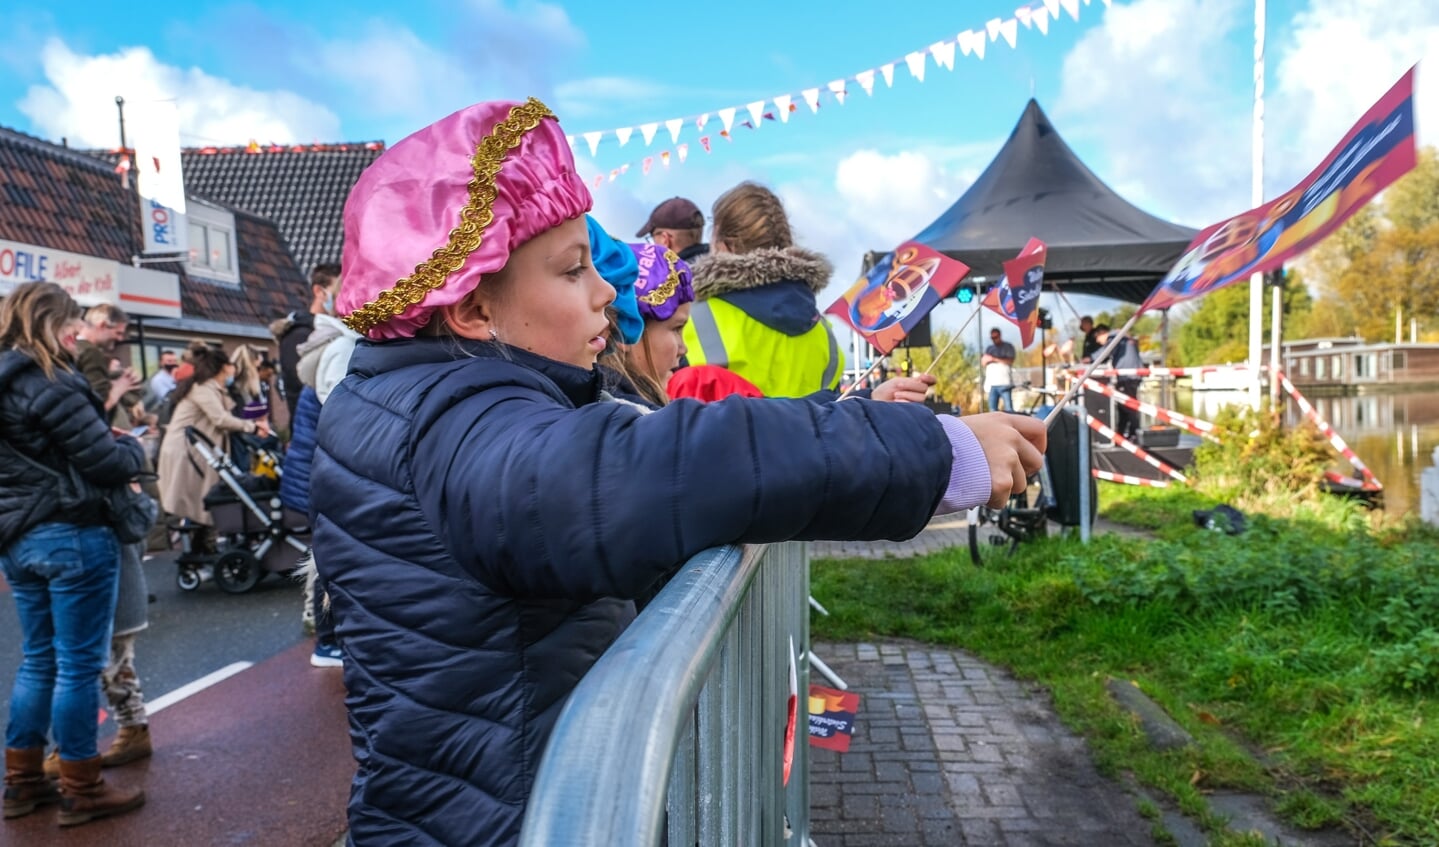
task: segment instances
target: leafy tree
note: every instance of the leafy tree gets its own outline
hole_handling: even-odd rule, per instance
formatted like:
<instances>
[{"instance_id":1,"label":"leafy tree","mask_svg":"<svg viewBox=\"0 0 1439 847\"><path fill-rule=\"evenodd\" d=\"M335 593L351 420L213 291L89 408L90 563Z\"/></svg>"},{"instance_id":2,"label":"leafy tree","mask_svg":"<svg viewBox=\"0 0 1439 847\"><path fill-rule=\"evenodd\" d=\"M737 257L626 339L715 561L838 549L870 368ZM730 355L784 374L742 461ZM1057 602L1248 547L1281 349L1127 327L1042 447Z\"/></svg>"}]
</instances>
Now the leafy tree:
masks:
<instances>
[{"instance_id":1,"label":"leafy tree","mask_svg":"<svg viewBox=\"0 0 1439 847\"><path fill-rule=\"evenodd\" d=\"M934 354L944 351L956 334L953 330L935 329L932 338L933 346L929 348L916 348L912 350L897 349L890 356L896 367L908 357L912 360L915 373L928 372L933 373L937 379L934 391L940 399L968 410L979 408L981 375L978 354L964 346L963 338L951 348L938 363L937 370L931 370Z\"/></svg>"},{"instance_id":2,"label":"leafy tree","mask_svg":"<svg viewBox=\"0 0 1439 847\"><path fill-rule=\"evenodd\" d=\"M1206 295L1179 326L1173 347L1173 358L1177 364L1192 366L1244 361L1248 358L1249 286L1246 282L1239 282ZM1287 273L1282 303L1284 322L1283 333L1285 340L1306 337L1313 307L1313 299L1297 271ZM1272 311L1272 295L1266 288L1262 320L1267 343Z\"/></svg>"},{"instance_id":3,"label":"leafy tree","mask_svg":"<svg viewBox=\"0 0 1439 847\"><path fill-rule=\"evenodd\" d=\"M1387 189L1380 203L1363 208L1313 251L1305 262L1321 293L1306 329L1313 335L1358 335L1371 342L1391 338L1396 314L1402 314L1406 337L1409 320L1417 317L1423 337L1439 336L1439 201L1439 156L1433 148L1421 149L1416 169Z\"/></svg>"}]
</instances>

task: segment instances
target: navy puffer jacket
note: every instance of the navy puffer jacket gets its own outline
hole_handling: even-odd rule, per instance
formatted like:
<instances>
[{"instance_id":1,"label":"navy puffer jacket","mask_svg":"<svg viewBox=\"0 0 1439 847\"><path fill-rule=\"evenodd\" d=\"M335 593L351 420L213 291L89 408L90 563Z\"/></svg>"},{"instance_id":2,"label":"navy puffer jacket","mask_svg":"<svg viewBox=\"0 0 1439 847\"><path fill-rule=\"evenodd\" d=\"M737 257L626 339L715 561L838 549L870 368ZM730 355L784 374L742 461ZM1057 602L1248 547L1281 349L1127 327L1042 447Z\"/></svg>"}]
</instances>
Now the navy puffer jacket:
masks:
<instances>
[{"instance_id":1,"label":"navy puffer jacket","mask_svg":"<svg viewBox=\"0 0 1439 847\"><path fill-rule=\"evenodd\" d=\"M424 337L356 347L349 375L323 406L311 486L316 561L329 590L346 661L344 671L357 771L350 802L350 833L356 845L507 845L515 843L544 743L569 692L634 616L631 599L690 556L718 544L796 539L903 539L921 531L949 482L952 449L937 419L922 405L729 399L710 405L681 400L648 415L628 404L599 401L599 371L585 371L513 350L508 360L487 344Z\"/></svg>"},{"instance_id":2,"label":"navy puffer jacket","mask_svg":"<svg viewBox=\"0 0 1439 847\"><path fill-rule=\"evenodd\" d=\"M310 512L309 499L311 469L316 443L321 404L317 393L311 386L303 386L300 391L291 425L291 440L285 453L283 471L279 488L280 497L284 506L306 514Z\"/></svg>"},{"instance_id":3,"label":"navy puffer jacket","mask_svg":"<svg viewBox=\"0 0 1439 847\"><path fill-rule=\"evenodd\" d=\"M0 550L7 547L37 525L52 520L78 525L100 525L108 522L102 499L104 490L126 483L143 469L143 448L134 438L113 436L99 401L84 377L74 370L56 369L53 379L47 376L29 355L14 349L0 353L0 466ZM59 479L16 456L16 451L64 476L71 466L80 472L88 499L61 510Z\"/></svg>"}]
</instances>

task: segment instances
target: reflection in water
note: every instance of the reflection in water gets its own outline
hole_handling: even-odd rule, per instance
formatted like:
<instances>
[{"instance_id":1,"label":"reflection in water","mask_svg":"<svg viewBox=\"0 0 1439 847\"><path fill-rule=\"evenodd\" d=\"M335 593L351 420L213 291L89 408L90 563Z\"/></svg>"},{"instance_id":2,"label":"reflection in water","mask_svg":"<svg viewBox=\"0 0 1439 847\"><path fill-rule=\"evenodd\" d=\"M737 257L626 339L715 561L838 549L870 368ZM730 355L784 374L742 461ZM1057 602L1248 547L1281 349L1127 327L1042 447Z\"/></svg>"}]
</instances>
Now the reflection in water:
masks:
<instances>
[{"instance_id":1,"label":"reflection in water","mask_svg":"<svg viewBox=\"0 0 1439 847\"><path fill-rule=\"evenodd\" d=\"M1385 486L1384 507L1392 516L1418 511L1420 472L1432 465L1435 448L1439 446L1439 392L1407 394L1309 398L1319 415L1327 420ZM1178 409L1210 421L1224 405L1248 400L1243 392L1209 392L1180 393ZM1292 424L1301 417L1297 406L1290 401L1286 418ZM1336 456L1335 468L1347 474L1351 470L1347 462Z\"/></svg>"}]
</instances>

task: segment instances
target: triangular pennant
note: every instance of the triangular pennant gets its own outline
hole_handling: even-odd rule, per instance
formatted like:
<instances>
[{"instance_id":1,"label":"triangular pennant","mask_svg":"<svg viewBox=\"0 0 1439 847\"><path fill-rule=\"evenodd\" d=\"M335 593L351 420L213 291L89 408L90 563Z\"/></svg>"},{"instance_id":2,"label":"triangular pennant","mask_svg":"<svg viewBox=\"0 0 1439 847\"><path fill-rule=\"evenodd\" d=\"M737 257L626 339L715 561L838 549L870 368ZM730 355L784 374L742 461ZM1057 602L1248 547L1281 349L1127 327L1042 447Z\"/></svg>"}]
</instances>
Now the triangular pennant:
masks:
<instances>
[{"instance_id":1,"label":"triangular pennant","mask_svg":"<svg viewBox=\"0 0 1439 847\"><path fill-rule=\"evenodd\" d=\"M846 84L843 79L831 81L827 86L838 102L843 106L847 92Z\"/></svg>"},{"instance_id":2,"label":"triangular pennant","mask_svg":"<svg viewBox=\"0 0 1439 847\"><path fill-rule=\"evenodd\" d=\"M753 122L757 124L762 118L764 106L764 101L756 101L749 103L746 107L750 115Z\"/></svg>"},{"instance_id":3,"label":"triangular pennant","mask_svg":"<svg viewBox=\"0 0 1439 847\"><path fill-rule=\"evenodd\" d=\"M686 161L688 153L688 144L679 144L677 148L678 159L682 163Z\"/></svg>"},{"instance_id":4,"label":"triangular pennant","mask_svg":"<svg viewBox=\"0 0 1439 847\"><path fill-rule=\"evenodd\" d=\"M627 127L616 130L616 135L619 141L621 147L625 146L632 136L633 131L633 127Z\"/></svg>"},{"instance_id":5,"label":"triangular pennant","mask_svg":"<svg viewBox=\"0 0 1439 847\"><path fill-rule=\"evenodd\" d=\"M1103 2L1106 8L1110 8L1112 0L1103 0Z\"/></svg>"},{"instance_id":6,"label":"triangular pennant","mask_svg":"<svg viewBox=\"0 0 1439 847\"><path fill-rule=\"evenodd\" d=\"M975 37L973 41L974 55L981 60L984 58L987 47L987 42L984 33L975 33Z\"/></svg>"},{"instance_id":7,"label":"triangular pennant","mask_svg":"<svg viewBox=\"0 0 1439 847\"><path fill-rule=\"evenodd\" d=\"M741 122L741 125L747 128L755 129L755 123L749 120L745 120Z\"/></svg>"},{"instance_id":8,"label":"triangular pennant","mask_svg":"<svg viewBox=\"0 0 1439 847\"><path fill-rule=\"evenodd\" d=\"M1015 9L1015 18L1027 28L1033 27L1031 18L1032 12L1031 8L1027 6L1023 6Z\"/></svg>"},{"instance_id":9,"label":"triangular pennant","mask_svg":"<svg viewBox=\"0 0 1439 847\"><path fill-rule=\"evenodd\" d=\"M593 184L596 189L602 185L604 180L604 174L599 174L594 179Z\"/></svg>"},{"instance_id":10,"label":"triangular pennant","mask_svg":"<svg viewBox=\"0 0 1439 847\"><path fill-rule=\"evenodd\" d=\"M611 171L609 175L609 181L613 182L617 178L619 174L619 170L616 168Z\"/></svg>"},{"instance_id":11,"label":"triangular pennant","mask_svg":"<svg viewBox=\"0 0 1439 847\"><path fill-rule=\"evenodd\" d=\"M665 126L671 135L672 143L676 143L681 129L685 120L681 119L672 119L666 122Z\"/></svg>"},{"instance_id":12,"label":"triangular pennant","mask_svg":"<svg viewBox=\"0 0 1439 847\"><path fill-rule=\"evenodd\" d=\"M731 129L736 112L736 108L731 107L719 110L718 113L721 119L724 133L728 133Z\"/></svg>"},{"instance_id":13,"label":"triangular pennant","mask_svg":"<svg viewBox=\"0 0 1439 847\"><path fill-rule=\"evenodd\" d=\"M894 71L894 63L888 63L881 66L880 70L888 88L892 88Z\"/></svg>"},{"instance_id":14,"label":"triangular pennant","mask_svg":"<svg viewBox=\"0 0 1439 847\"><path fill-rule=\"evenodd\" d=\"M650 145L655 135L658 128L658 123L652 122L640 126L640 128L644 142L646 146Z\"/></svg>"},{"instance_id":15,"label":"triangular pennant","mask_svg":"<svg viewBox=\"0 0 1439 847\"><path fill-rule=\"evenodd\" d=\"M905 61L912 76L919 82L923 82L926 62L924 52L916 51L906 55Z\"/></svg>"},{"instance_id":16,"label":"triangular pennant","mask_svg":"<svg viewBox=\"0 0 1439 847\"><path fill-rule=\"evenodd\" d=\"M998 37L1001 25L1001 19L995 18L986 22L985 28L990 42L995 41Z\"/></svg>"},{"instance_id":17,"label":"triangular pennant","mask_svg":"<svg viewBox=\"0 0 1439 847\"><path fill-rule=\"evenodd\" d=\"M645 157L642 162L642 172L645 176L649 174L653 164L653 156Z\"/></svg>"},{"instance_id":18,"label":"triangular pennant","mask_svg":"<svg viewBox=\"0 0 1439 847\"><path fill-rule=\"evenodd\" d=\"M776 120L776 115L772 112L765 112L763 115L763 119L772 121Z\"/></svg>"},{"instance_id":19,"label":"triangular pennant","mask_svg":"<svg viewBox=\"0 0 1439 847\"><path fill-rule=\"evenodd\" d=\"M1000 32L1011 48L1015 48L1017 43L1017 31L1018 25L1016 19L1010 18L1002 23Z\"/></svg>"},{"instance_id":20,"label":"triangular pennant","mask_svg":"<svg viewBox=\"0 0 1439 847\"><path fill-rule=\"evenodd\" d=\"M1060 12L1060 0L1043 0L1044 5L1048 12L1050 17L1054 19L1058 19Z\"/></svg>"},{"instance_id":21,"label":"triangular pennant","mask_svg":"<svg viewBox=\"0 0 1439 847\"><path fill-rule=\"evenodd\" d=\"M781 122L787 122L791 109L792 95L785 94L775 97L773 101L779 110L780 118Z\"/></svg>"},{"instance_id":22,"label":"triangular pennant","mask_svg":"<svg viewBox=\"0 0 1439 847\"><path fill-rule=\"evenodd\" d=\"M661 162L664 167L668 168L670 164L670 159L671 153L667 150L660 153Z\"/></svg>"},{"instance_id":23,"label":"triangular pennant","mask_svg":"<svg viewBox=\"0 0 1439 847\"><path fill-rule=\"evenodd\" d=\"M974 52L974 45L975 33L968 31L960 32L957 36L957 45L964 56L967 56Z\"/></svg>"},{"instance_id":24,"label":"triangular pennant","mask_svg":"<svg viewBox=\"0 0 1439 847\"><path fill-rule=\"evenodd\" d=\"M871 69L859 72L855 76L856 81L858 81L867 95L872 95L874 83L875 71Z\"/></svg>"},{"instance_id":25,"label":"triangular pennant","mask_svg":"<svg viewBox=\"0 0 1439 847\"><path fill-rule=\"evenodd\" d=\"M1078 0L1061 0L1061 3L1064 8L1070 15L1073 20L1078 21L1079 15L1079 7Z\"/></svg>"},{"instance_id":26,"label":"triangular pennant","mask_svg":"<svg viewBox=\"0 0 1439 847\"><path fill-rule=\"evenodd\" d=\"M711 153L711 140L709 136L704 136L699 139L699 141L706 153Z\"/></svg>"},{"instance_id":27,"label":"triangular pennant","mask_svg":"<svg viewBox=\"0 0 1439 847\"><path fill-rule=\"evenodd\" d=\"M728 130L724 130L720 132L720 136L726 139L726 141L733 142L732 133Z\"/></svg>"},{"instance_id":28,"label":"triangular pennant","mask_svg":"<svg viewBox=\"0 0 1439 847\"><path fill-rule=\"evenodd\" d=\"M1048 13L1041 10L1037 10L1032 19L1035 25L1043 35L1047 35L1049 26L1050 18Z\"/></svg>"},{"instance_id":29,"label":"triangular pennant","mask_svg":"<svg viewBox=\"0 0 1439 847\"><path fill-rule=\"evenodd\" d=\"M709 113L705 113L696 119L696 126L697 130L703 131L703 130L709 119Z\"/></svg>"},{"instance_id":30,"label":"triangular pennant","mask_svg":"<svg viewBox=\"0 0 1439 847\"><path fill-rule=\"evenodd\" d=\"M802 96L807 105L811 108L812 112L818 112L820 92L818 88L810 88L802 91Z\"/></svg>"},{"instance_id":31,"label":"triangular pennant","mask_svg":"<svg viewBox=\"0 0 1439 847\"><path fill-rule=\"evenodd\" d=\"M952 41L941 41L930 46L929 50L934 59L936 64L952 71L954 63L956 43Z\"/></svg>"},{"instance_id":32,"label":"triangular pennant","mask_svg":"<svg viewBox=\"0 0 1439 847\"><path fill-rule=\"evenodd\" d=\"M603 133L598 131L585 133L584 137L587 143L592 157L596 154L598 144L601 138Z\"/></svg>"},{"instance_id":33,"label":"triangular pennant","mask_svg":"<svg viewBox=\"0 0 1439 847\"><path fill-rule=\"evenodd\" d=\"M621 175L626 174L630 166L629 162L620 166L619 170Z\"/></svg>"}]
</instances>

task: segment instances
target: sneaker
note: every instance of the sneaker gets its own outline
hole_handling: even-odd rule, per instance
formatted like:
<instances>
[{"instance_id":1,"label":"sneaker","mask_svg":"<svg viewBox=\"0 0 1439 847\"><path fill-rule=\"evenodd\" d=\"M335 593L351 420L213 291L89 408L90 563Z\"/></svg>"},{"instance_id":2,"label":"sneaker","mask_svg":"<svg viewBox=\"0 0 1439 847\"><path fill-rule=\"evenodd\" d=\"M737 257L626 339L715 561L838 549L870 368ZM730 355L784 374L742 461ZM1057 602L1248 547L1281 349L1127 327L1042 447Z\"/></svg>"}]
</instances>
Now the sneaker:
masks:
<instances>
[{"instance_id":1,"label":"sneaker","mask_svg":"<svg viewBox=\"0 0 1439 847\"><path fill-rule=\"evenodd\" d=\"M333 644L317 643L310 660L311 665L315 667L343 667L343 650L337 645Z\"/></svg>"}]
</instances>

